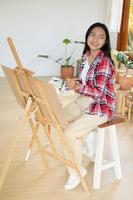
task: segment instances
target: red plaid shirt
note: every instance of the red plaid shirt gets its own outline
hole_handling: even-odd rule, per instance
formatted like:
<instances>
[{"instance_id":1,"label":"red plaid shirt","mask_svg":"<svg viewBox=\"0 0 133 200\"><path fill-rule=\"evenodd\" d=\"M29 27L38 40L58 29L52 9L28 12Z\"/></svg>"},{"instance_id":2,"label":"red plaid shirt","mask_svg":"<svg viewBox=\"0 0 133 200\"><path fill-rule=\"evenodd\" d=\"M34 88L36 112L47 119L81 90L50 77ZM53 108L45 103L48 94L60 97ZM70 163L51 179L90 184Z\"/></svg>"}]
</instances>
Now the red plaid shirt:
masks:
<instances>
[{"instance_id":1,"label":"red plaid shirt","mask_svg":"<svg viewBox=\"0 0 133 200\"><path fill-rule=\"evenodd\" d=\"M90 104L86 110L86 114L87 113L100 116L107 114L109 120L111 120L113 117L114 113L116 110L116 101L114 85L115 85L114 68L113 64L112 63L108 57L104 55L104 54L101 50L97 55L89 70L88 71L86 78L86 85L84 86L82 85L80 89L77 91L83 95L92 97L94 100L94 102ZM83 61L81 66L81 70L83 69L85 61L87 58L88 57L87 54L83 57ZM81 81L80 81L81 83L83 82Z\"/></svg>"}]
</instances>

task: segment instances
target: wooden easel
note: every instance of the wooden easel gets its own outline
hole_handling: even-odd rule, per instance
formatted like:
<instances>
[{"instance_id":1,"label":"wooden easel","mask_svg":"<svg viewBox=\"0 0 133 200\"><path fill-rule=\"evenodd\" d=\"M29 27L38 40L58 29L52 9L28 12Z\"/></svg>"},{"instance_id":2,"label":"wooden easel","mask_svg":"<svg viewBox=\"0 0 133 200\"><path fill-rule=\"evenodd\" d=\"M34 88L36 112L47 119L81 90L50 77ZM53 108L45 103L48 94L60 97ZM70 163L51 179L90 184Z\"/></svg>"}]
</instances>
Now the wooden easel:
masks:
<instances>
[{"instance_id":1,"label":"wooden easel","mask_svg":"<svg viewBox=\"0 0 133 200\"><path fill-rule=\"evenodd\" d=\"M24 109L25 105L24 98L23 101L21 96L20 94L20 98L16 93L15 86L16 85L16 88L19 84L18 81L16 77L17 74L17 76L21 74L22 75L24 80L25 80L24 82L26 86L31 93L32 95L32 90L31 90L29 82L28 77L33 75L34 73L34 72L28 69L23 66L20 60L20 58L18 54L14 44L11 38L9 38L11 37L7 38L7 41L13 56L15 60L17 66L15 68L15 74L13 78L16 82L16 84L14 82L14 86L12 86L12 84L10 80L10 75L9 77L7 73L7 76L6 76L8 80L10 85L12 88L18 103L22 105ZM27 154L25 158L25 160L28 160L30 153L31 150L34 143L34 136L33 138L32 136L31 141L29 145L29 149ZM5 69L5 75L6 73L7 69L6 71ZM21 82L21 77L20 79L20 84ZM19 97L21 100L19 101ZM20 89L19 87L18 92ZM11 74L11 69L10 72ZM13 77L13 72L12 75ZM22 100L22 102L20 101Z\"/></svg>"},{"instance_id":2,"label":"wooden easel","mask_svg":"<svg viewBox=\"0 0 133 200\"><path fill-rule=\"evenodd\" d=\"M10 85L18 103L20 105L24 108L24 113L20 121L19 127L14 140L11 148L5 163L5 165L1 174L0 179L0 189L1 189L9 169L10 165L13 155L19 136L22 131L24 125L27 120L29 121L32 131L33 134L38 128L37 124L35 128L34 124L32 123L31 116L35 113L36 109L34 108L31 96L33 93L31 89L30 84L28 80L28 77L32 76L33 72L23 67L23 66L20 61L20 59L18 55L15 47L13 43L11 38L8 38L7 40L13 55L17 65L14 69L7 68L9 67L2 66L3 70ZM36 141L36 142L39 148L40 153L43 159L42 159L45 169L49 167L48 166L47 162L42 154L40 150L40 146L41 146L37 140Z\"/></svg>"},{"instance_id":3,"label":"wooden easel","mask_svg":"<svg viewBox=\"0 0 133 200\"><path fill-rule=\"evenodd\" d=\"M30 125L33 134L30 145L37 144L43 163L45 170L48 169L48 163L46 159L46 154L58 160L67 166L70 166L76 170L79 175L83 187L87 194L89 194L89 190L84 179L82 177L78 166L73 158L73 153L70 149L69 144L66 139L63 133L63 128L67 127L67 122L61 108L57 95L53 86L47 83L43 83L43 82L32 77L33 72L24 68L20 61L19 57L11 39L12 38L8 38L7 40L17 64L17 66L15 69L11 69L2 65L3 70L16 98L18 103L24 108L24 113L20 121L19 128L17 132L12 146L10 150L6 161L0 177L0 190L2 187L5 179L8 172L13 155L19 136L22 131L24 124L28 121ZM53 139L52 131L52 127L54 127L61 143L63 148L67 151L71 159L68 160L63 157L59 151ZM42 126L46 137L48 142L48 149L43 146L43 148L40 140L38 132L40 126ZM29 153L27 154L26 160L28 159Z\"/></svg>"}]
</instances>

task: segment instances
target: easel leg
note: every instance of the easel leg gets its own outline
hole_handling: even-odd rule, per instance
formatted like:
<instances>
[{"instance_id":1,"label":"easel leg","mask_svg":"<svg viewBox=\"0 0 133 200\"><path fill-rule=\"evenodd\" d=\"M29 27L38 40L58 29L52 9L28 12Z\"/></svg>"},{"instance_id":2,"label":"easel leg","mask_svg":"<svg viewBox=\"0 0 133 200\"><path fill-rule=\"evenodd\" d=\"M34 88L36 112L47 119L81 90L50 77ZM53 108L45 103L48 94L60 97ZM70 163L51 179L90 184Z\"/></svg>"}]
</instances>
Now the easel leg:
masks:
<instances>
[{"instance_id":1,"label":"easel leg","mask_svg":"<svg viewBox=\"0 0 133 200\"><path fill-rule=\"evenodd\" d=\"M39 125L38 122L35 126L34 124L32 120L33 119L29 119L29 121L33 134L34 139L38 147L39 151L40 154L42 158L42 162L43 164L44 170L48 170L49 169L47 160L45 158L44 153L43 153L41 144L37 135L37 133Z\"/></svg>"},{"instance_id":2,"label":"easel leg","mask_svg":"<svg viewBox=\"0 0 133 200\"><path fill-rule=\"evenodd\" d=\"M35 142L34 136L32 136L29 146L28 151L25 157L25 161L28 161L30 154L32 148Z\"/></svg>"},{"instance_id":3,"label":"easel leg","mask_svg":"<svg viewBox=\"0 0 133 200\"><path fill-rule=\"evenodd\" d=\"M0 190L1 190L6 177L11 163L14 151L17 144L18 140L23 128L25 121L26 123L26 118L28 117L29 113L32 103L32 102L31 98L29 98L26 105L24 112L24 114L21 120L20 121L19 128L16 135L12 146L10 150L7 158L5 162L5 164L1 173L0 180Z\"/></svg>"},{"instance_id":4,"label":"easel leg","mask_svg":"<svg viewBox=\"0 0 133 200\"><path fill-rule=\"evenodd\" d=\"M51 148L55 155L57 154L57 151L53 141L51 137L51 126L49 125L48 124L47 129L44 125L43 127L44 131L46 134L46 136L50 145Z\"/></svg>"},{"instance_id":5,"label":"easel leg","mask_svg":"<svg viewBox=\"0 0 133 200\"><path fill-rule=\"evenodd\" d=\"M90 192L85 180L82 176L80 170L80 169L76 162L75 161L74 157L73 152L70 148L69 142L67 141L66 140L66 139L62 133L61 129L60 131L60 126L59 128L57 124L57 126L59 135L60 135L62 141L63 147L64 145L64 149L68 154L68 155L70 158L70 160L72 164L73 169L75 169L79 176L81 181L82 186L87 194L88 195L90 195Z\"/></svg>"}]
</instances>

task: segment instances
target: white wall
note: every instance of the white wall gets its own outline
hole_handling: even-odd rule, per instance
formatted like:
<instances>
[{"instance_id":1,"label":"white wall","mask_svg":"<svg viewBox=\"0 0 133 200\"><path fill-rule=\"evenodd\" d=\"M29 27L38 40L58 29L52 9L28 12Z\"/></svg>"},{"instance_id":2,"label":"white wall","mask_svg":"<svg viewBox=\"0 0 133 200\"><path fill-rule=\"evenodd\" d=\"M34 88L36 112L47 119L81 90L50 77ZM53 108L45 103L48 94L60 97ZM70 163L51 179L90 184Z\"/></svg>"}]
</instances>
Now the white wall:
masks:
<instances>
[{"instance_id":1,"label":"white wall","mask_svg":"<svg viewBox=\"0 0 133 200\"><path fill-rule=\"evenodd\" d=\"M93 23L98 21L104 23L106 20L107 0L52 0L0 0L0 64L6 65L12 67L14 67L16 64L7 43L6 38L11 37L14 42L23 64L30 69L31 69L38 75L58 75L60 67L52 61L45 59L36 57L39 54L48 54L56 58L61 58L64 54L64 47L62 43L62 40L67 37L73 40L77 40L84 41L84 37L87 30L89 26ZM80 45L79 46L75 53L75 60L81 56L83 47L84 46ZM0 76L4 75L0 67L0 69ZM115 36L113 39L115 46Z\"/></svg>"}]
</instances>

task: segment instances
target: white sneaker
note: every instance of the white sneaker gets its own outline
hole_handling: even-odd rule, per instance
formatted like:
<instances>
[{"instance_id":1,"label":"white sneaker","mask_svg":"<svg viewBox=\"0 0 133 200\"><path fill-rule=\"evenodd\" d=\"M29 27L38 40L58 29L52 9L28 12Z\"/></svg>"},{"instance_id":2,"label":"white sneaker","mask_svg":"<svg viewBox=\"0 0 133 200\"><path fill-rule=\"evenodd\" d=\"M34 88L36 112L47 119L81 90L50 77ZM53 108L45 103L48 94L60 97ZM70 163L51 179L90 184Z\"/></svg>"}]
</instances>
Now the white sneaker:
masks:
<instances>
[{"instance_id":1,"label":"white sneaker","mask_svg":"<svg viewBox=\"0 0 133 200\"><path fill-rule=\"evenodd\" d=\"M68 190L74 189L76 187L80 184L80 179L77 173L76 172L72 172L74 173L71 173L65 185L64 186L65 189ZM81 176L84 177L85 177L86 173L87 175L87 170L83 167L82 166L80 172L81 170Z\"/></svg>"}]
</instances>

